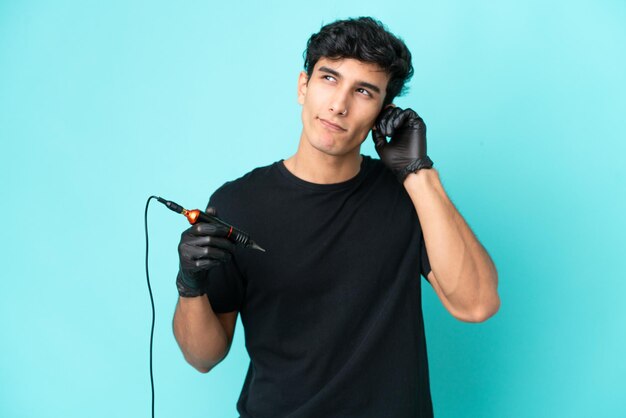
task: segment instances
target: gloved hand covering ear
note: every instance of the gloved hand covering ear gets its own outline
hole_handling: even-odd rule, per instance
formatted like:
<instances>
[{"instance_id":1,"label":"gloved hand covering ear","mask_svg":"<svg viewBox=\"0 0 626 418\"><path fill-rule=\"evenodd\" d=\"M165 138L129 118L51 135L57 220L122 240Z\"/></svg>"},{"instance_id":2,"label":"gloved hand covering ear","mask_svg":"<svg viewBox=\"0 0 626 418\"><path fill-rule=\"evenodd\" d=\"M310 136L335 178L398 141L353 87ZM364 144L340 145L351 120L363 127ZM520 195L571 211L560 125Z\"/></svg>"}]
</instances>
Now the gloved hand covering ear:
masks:
<instances>
[{"instance_id":1,"label":"gloved hand covering ear","mask_svg":"<svg viewBox=\"0 0 626 418\"><path fill-rule=\"evenodd\" d=\"M376 150L384 164L395 174L399 182L403 183L408 175L418 170L431 168L433 163L426 153L426 125L416 112L409 108L404 110L397 107L388 107L382 111L376 120L372 134ZM388 142L386 137L392 137Z\"/></svg>"}]
</instances>

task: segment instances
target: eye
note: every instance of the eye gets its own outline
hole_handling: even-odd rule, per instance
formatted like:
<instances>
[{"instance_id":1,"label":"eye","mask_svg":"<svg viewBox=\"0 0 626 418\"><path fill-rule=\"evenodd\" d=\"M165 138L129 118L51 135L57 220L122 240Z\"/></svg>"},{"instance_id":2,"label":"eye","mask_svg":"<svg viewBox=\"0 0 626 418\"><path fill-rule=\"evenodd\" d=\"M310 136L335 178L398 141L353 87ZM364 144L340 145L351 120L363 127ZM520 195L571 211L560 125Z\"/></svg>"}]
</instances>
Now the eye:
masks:
<instances>
[{"instance_id":1,"label":"eye","mask_svg":"<svg viewBox=\"0 0 626 418\"><path fill-rule=\"evenodd\" d=\"M325 75L321 77L324 79L330 81L335 81L335 78L333 76L329 75Z\"/></svg>"},{"instance_id":2,"label":"eye","mask_svg":"<svg viewBox=\"0 0 626 418\"><path fill-rule=\"evenodd\" d=\"M358 88L356 91L365 95L370 96L371 96L371 93L367 90L363 88Z\"/></svg>"}]
</instances>

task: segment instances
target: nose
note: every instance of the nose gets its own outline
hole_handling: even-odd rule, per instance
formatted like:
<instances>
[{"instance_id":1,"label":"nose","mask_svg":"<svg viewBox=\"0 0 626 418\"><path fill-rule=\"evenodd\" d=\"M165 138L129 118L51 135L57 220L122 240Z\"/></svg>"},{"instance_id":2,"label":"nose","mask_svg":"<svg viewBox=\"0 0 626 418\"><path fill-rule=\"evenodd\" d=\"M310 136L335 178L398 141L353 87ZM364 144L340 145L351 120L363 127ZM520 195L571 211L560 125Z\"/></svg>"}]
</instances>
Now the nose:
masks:
<instances>
[{"instance_id":1,"label":"nose","mask_svg":"<svg viewBox=\"0 0 626 418\"><path fill-rule=\"evenodd\" d=\"M346 116L348 112L349 102L347 95L347 93L342 91L339 88L332 97L329 106L329 110L331 114L335 114L339 116Z\"/></svg>"}]
</instances>

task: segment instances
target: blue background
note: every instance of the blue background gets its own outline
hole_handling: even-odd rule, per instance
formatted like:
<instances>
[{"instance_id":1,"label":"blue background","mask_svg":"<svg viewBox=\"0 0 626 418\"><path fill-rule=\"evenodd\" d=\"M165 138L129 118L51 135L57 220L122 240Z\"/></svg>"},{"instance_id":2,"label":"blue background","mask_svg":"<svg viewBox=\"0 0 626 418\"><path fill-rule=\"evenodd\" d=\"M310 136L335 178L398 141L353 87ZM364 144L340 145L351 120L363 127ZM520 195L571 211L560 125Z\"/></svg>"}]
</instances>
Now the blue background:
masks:
<instances>
[{"instance_id":1,"label":"blue background","mask_svg":"<svg viewBox=\"0 0 626 418\"><path fill-rule=\"evenodd\" d=\"M625 214L626 4L622 1L330 1L306 2L12 1L0 1L0 167L2 190L0 409L1 417L149 417L148 343L151 312L144 272L143 210L148 195L157 194L190 207L204 207L213 189L253 168L294 154L300 131L300 108L296 100L296 84L306 40L325 23L351 16L374 15L405 40L414 55L415 74L409 94L395 103L418 110L428 125L429 150L450 196L498 265L502 306L497 316L482 324L463 324L450 316L424 281L424 307L435 409L437 417L626 417L626 305L624 301ZM152 281L157 313L154 353L157 417L236 417L235 407L248 363L239 322L230 356L206 376L187 366L170 331L176 298L177 242L187 222L156 203L149 211ZM368 138L362 153L376 155Z\"/></svg>"}]
</instances>

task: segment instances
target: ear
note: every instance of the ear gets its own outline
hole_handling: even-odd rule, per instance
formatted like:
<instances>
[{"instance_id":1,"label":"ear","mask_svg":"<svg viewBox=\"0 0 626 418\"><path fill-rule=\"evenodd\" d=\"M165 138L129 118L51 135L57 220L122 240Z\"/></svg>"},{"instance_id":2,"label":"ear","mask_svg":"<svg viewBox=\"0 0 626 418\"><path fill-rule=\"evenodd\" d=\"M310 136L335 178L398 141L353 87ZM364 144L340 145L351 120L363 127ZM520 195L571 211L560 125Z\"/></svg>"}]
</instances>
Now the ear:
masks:
<instances>
[{"instance_id":1,"label":"ear","mask_svg":"<svg viewBox=\"0 0 626 418\"><path fill-rule=\"evenodd\" d=\"M298 82L298 104L303 105L307 90L309 77L305 71L301 71L299 75Z\"/></svg>"}]
</instances>

